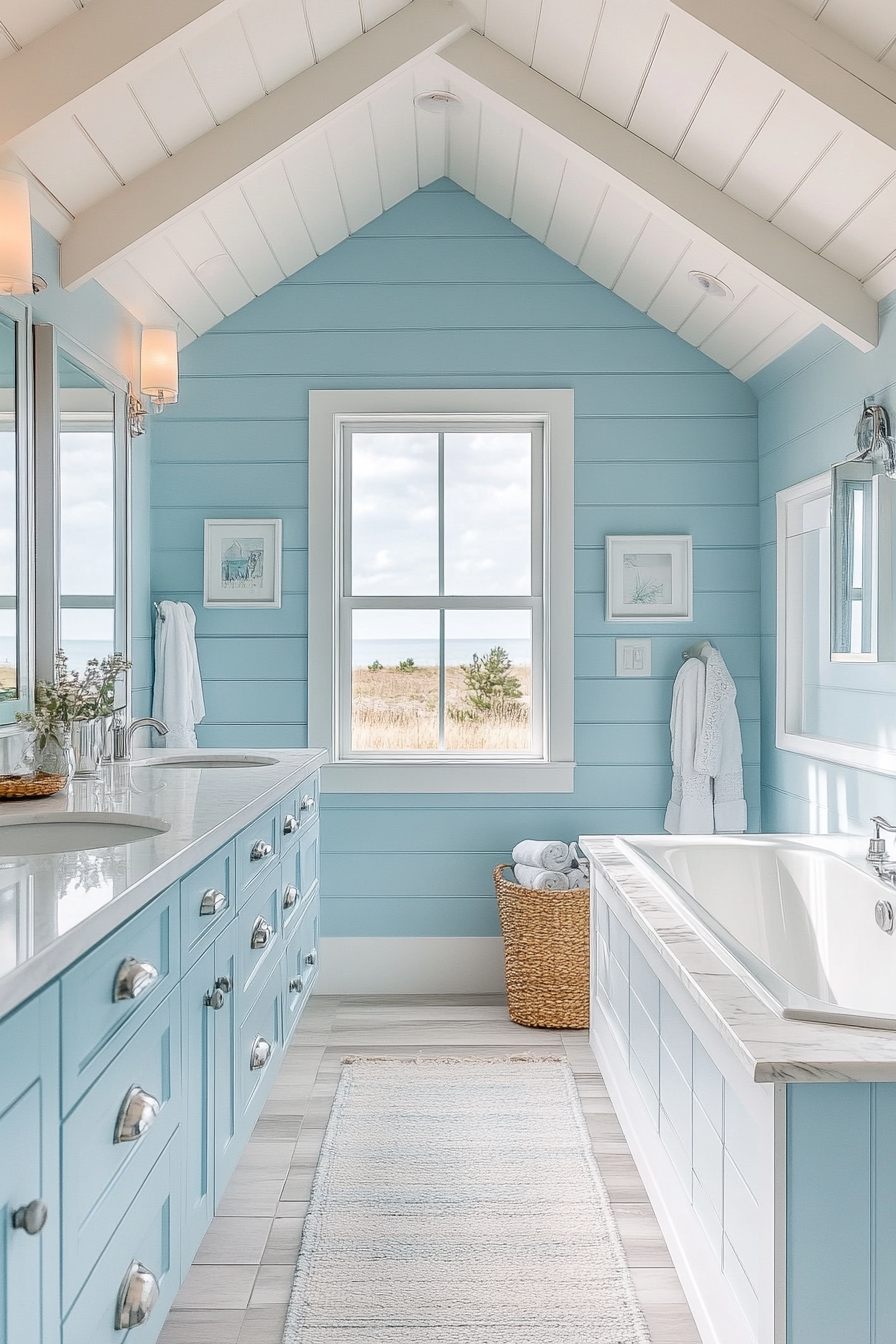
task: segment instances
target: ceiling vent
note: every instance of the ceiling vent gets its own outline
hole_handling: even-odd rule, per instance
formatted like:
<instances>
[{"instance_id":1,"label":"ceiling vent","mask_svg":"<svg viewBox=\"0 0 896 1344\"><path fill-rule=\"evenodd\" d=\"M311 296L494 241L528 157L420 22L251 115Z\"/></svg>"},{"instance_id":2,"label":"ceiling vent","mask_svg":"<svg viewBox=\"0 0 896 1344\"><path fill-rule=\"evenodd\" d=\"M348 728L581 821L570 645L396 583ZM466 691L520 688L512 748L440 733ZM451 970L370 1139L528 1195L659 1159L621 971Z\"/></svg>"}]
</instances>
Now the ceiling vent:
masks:
<instances>
[{"instance_id":1,"label":"ceiling vent","mask_svg":"<svg viewBox=\"0 0 896 1344\"><path fill-rule=\"evenodd\" d=\"M689 281L710 297L732 300L734 296L733 291L722 281L716 276L697 270L693 270L688 273Z\"/></svg>"},{"instance_id":2,"label":"ceiling vent","mask_svg":"<svg viewBox=\"0 0 896 1344\"><path fill-rule=\"evenodd\" d=\"M433 114L453 114L459 112L463 107L462 100L456 95L446 90L435 90L417 94L414 99L414 104L419 110Z\"/></svg>"}]
</instances>

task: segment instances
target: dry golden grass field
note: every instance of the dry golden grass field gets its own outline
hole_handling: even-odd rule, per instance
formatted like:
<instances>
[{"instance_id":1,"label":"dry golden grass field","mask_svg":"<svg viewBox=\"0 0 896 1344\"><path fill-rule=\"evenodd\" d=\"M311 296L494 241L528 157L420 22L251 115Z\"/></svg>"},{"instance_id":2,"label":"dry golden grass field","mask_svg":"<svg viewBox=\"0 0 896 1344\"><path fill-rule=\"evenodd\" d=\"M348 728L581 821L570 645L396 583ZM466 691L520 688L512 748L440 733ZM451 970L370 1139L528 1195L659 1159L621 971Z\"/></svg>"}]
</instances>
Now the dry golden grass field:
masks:
<instances>
[{"instance_id":1,"label":"dry golden grass field","mask_svg":"<svg viewBox=\"0 0 896 1344\"><path fill-rule=\"evenodd\" d=\"M353 668L352 745L354 750L407 751L433 751L438 749L438 719L439 675L436 667L421 667L408 672L385 667L375 671L364 668ZM531 668L514 664L510 672L520 681L522 699L508 702L504 711L484 715L470 706L463 670L458 665L446 668L446 701L445 748L456 751L528 751L530 747L529 701L531 685Z\"/></svg>"},{"instance_id":2,"label":"dry golden grass field","mask_svg":"<svg viewBox=\"0 0 896 1344\"><path fill-rule=\"evenodd\" d=\"M8 664L0 664L0 699L7 699L14 698L17 680L16 673L16 669Z\"/></svg>"}]
</instances>

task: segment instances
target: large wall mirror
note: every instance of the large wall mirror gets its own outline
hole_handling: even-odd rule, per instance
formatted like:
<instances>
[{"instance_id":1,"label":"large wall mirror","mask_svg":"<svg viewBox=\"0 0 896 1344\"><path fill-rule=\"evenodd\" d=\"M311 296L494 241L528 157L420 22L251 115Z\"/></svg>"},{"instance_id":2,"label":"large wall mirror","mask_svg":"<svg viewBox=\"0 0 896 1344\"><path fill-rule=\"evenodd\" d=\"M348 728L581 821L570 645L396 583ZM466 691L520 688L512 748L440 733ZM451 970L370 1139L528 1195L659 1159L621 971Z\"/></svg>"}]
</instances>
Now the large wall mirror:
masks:
<instances>
[{"instance_id":1,"label":"large wall mirror","mask_svg":"<svg viewBox=\"0 0 896 1344\"><path fill-rule=\"evenodd\" d=\"M29 496L29 447L27 352L28 319L26 309L4 300L0 305L0 724L12 723L17 711L27 708L31 681L31 655L29 585L30 519Z\"/></svg>"}]
</instances>

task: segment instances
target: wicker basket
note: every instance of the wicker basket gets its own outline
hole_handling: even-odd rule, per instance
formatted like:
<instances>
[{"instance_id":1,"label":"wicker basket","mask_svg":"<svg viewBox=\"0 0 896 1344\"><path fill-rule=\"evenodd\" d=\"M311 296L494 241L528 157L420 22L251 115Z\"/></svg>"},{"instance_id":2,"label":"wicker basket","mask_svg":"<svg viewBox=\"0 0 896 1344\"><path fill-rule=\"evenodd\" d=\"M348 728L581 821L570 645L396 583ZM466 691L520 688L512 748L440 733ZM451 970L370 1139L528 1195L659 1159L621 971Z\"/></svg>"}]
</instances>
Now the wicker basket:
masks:
<instances>
[{"instance_id":1,"label":"wicker basket","mask_svg":"<svg viewBox=\"0 0 896 1344\"><path fill-rule=\"evenodd\" d=\"M64 788L67 782L67 776L41 772L35 775L24 776L8 775L0 775L0 801L24 800L52 795Z\"/></svg>"},{"instance_id":2,"label":"wicker basket","mask_svg":"<svg viewBox=\"0 0 896 1344\"><path fill-rule=\"evenodd\" d=\"M589 892L586 888L560 892L533 891L503 877L504 864L494 868L494 879L504 945L506 987L510 1017L516 1023L530 1027L583 1029L589 1026Z\"/></svg>"}]
</instances>

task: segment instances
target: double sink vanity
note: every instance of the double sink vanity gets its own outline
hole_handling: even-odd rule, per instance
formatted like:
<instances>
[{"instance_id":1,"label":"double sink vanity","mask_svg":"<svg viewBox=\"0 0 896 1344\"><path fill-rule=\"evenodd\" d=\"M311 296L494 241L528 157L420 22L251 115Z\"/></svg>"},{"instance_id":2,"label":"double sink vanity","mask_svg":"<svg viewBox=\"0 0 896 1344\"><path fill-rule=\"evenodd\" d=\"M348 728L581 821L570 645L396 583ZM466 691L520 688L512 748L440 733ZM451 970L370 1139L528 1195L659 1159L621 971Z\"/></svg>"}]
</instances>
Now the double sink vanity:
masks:
<instances>
[{"instance_id":1,"label":"double sink vanity","mask_svg":"<svg viewBox=\"0 0 896 1344\"><path fill-rule=\"evenodd\" d=\"M319 914L318 771L325 753L295 750L251 753L147 752L40 803L13 803L0 807L0 1153L16 1159L0 1164L0 1204L6 1211L0 1254L0 1344L111 1344L139 1325L142 1344L155 1340L251 1131L317 975Z\"/></svg>"}]
</instances>

